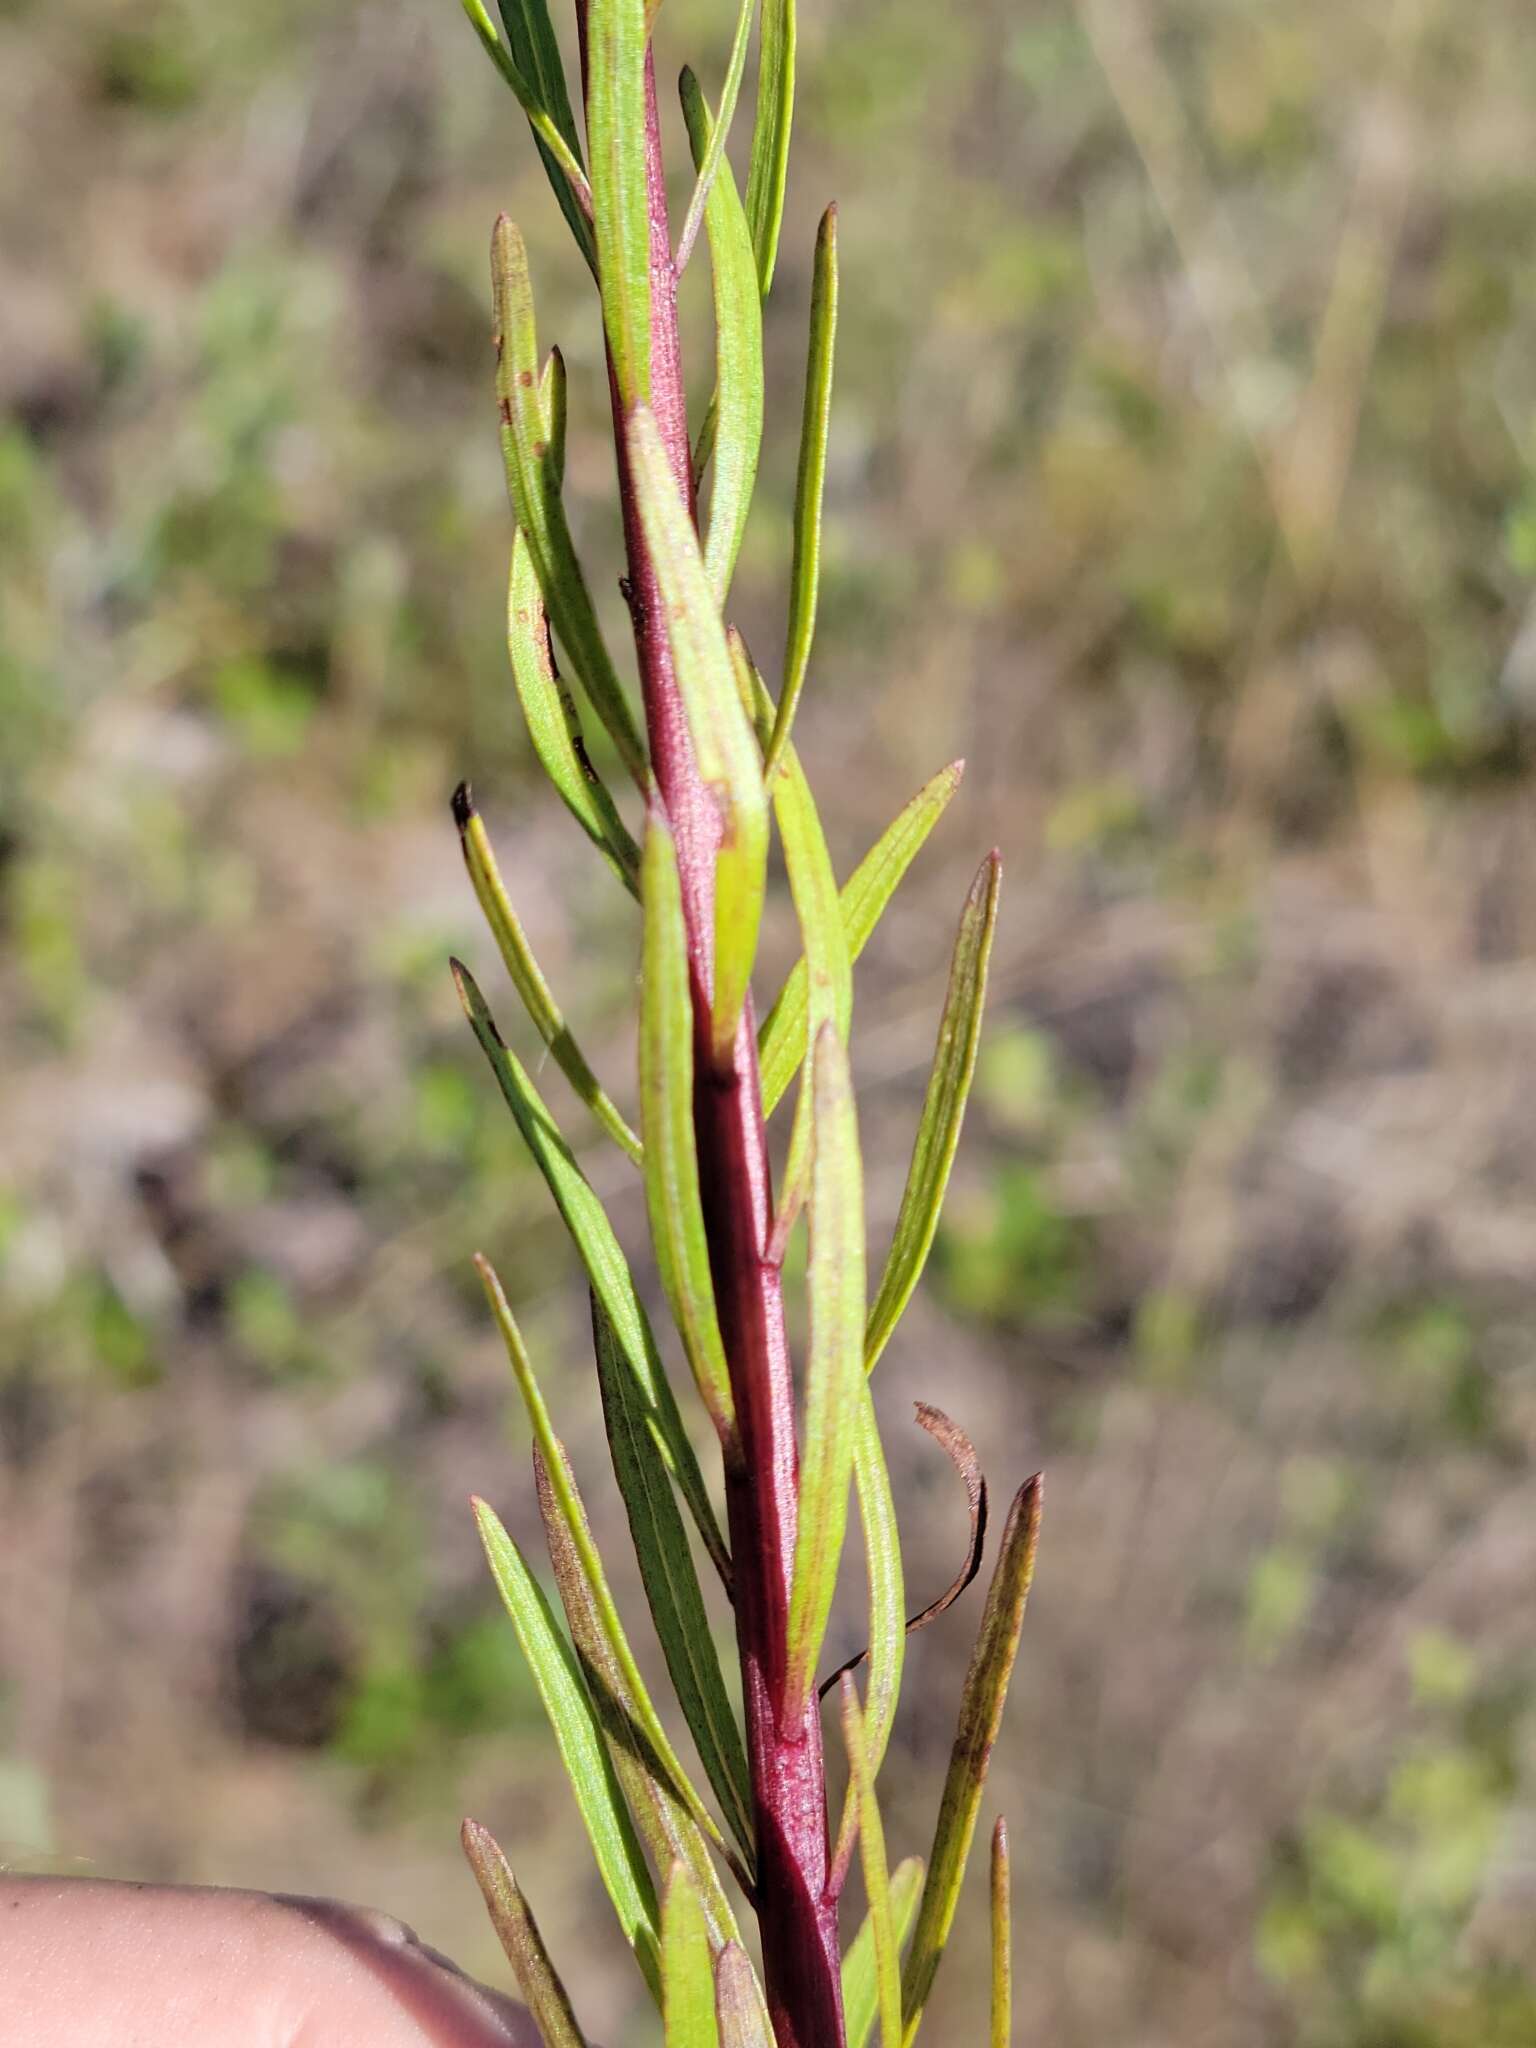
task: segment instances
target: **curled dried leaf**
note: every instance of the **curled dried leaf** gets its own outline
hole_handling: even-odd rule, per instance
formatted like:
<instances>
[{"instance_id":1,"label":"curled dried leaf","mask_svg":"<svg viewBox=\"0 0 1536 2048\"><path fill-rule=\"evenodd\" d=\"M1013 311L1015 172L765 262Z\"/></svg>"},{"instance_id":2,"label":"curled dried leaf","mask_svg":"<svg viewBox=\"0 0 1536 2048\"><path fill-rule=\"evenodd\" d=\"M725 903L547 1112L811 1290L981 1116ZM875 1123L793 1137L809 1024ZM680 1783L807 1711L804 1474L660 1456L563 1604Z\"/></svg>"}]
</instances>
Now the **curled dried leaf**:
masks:
<instances>
[{"instance_id":1,"label":"curled dried leaf","mask_svg":"<svg viewBox=\"0 0 1536 2048\"><path fill-rule=\"evenodd\" d=\"M966 1490L970 1523L969 1543L962 1566L948 1587L934 1600L906 1621L904 1633L910 1635L924 1628L950 1608L970 1586L981 1568L988 1520L988 1496L985 1476L972 1440L950 1417L930 1403L914 1403L917 1421L946 1451L960 1476ZM871 1653L867 1647L831 1674L819 1687L819 1697L824 1698L836 1687L843 1676L857 1669Z\"/></svg>"}]
</instances>

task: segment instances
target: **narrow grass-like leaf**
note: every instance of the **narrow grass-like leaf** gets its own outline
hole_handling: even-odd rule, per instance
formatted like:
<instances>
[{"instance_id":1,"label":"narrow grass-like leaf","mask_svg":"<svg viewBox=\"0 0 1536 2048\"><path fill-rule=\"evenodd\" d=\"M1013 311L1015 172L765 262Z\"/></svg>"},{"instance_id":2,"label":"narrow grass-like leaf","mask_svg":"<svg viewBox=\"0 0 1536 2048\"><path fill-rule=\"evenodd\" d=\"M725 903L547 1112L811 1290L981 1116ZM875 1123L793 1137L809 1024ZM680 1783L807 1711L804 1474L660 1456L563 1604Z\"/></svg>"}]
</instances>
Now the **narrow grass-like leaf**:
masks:
<instances>
[{"instance_id":1,"label":"narrow grass-like leaf","mask_svg":"<svg viewBox=\"0 0 1536 2048\"><path fill-rule=\"evenodd\" d=\"M580 148L560 52L545 0L499 0L499 9L513 60L525 77L574 158L580 161ZM588 196L585 210L572 187L561 161L535 128L535 136L550 182L588 263L595 263Z\"/></svg>"},{"instance_id":2,"label":"narrow grass-like leaf","mask_svg":"<svg viewBox=\"0 0 1536 2048\"><path fill-rule=\"evenodd\" d=\"M491 1833L472 1819L464 1820L460 1839L496 1932L511 1965L520 1994L535 2022L545 2048L588 2048L563 1983L553 1967L539 1929L503 1853Z\"/></svg>"},{"instance_id":3,"label":"narrow grass-like leaf","mask_svg":"<svg viewBox=\"0 0 1536 2048\"><path fill-rule=\"evenodd\" d=\"M843 1961L842 1976L847 2048L864 2048L877 2015L878 1991L873 1923L867 1913ZM890 1880L891 1916L898 1946L905 1940L915 1912L924 1874L923 1859L911 1856L898 1865Z\"/></svg>"},{"instance_id":4,"label":"narrow grass-like leaf","mask_svg":"<svg viewBox=\"0 0 1536 2048\"><path fill-rule=\"evenodd\" d=\"M879 1773L895 1719L905 1655L905 1594L899 1532L893 1495L869 1385L866 1378L855 1421L854 1475L865 1553L870 1619L869 1647L820 1686L822 1698L841 1675L867 1659L869 1666L864 1717L871 1775ZM851 1793L845 1801L832 1860L832 1869L840 1881L851 1857L857 1822L856 1805Z\"/></svg>"},{"instance_id":5,"label":"narrow grass-like leaf","mask_svg":"<svg viewBox=\"0 0 1536 2048\"><path fill-rule=\"evenodd\" d=\"M996 923L1001 879L1001 860L994 850L982 864L968 895L959 928L931 1073L890 1251L868 1321L865 1344L867 1369L873 1369L915 1289L931 1248L959 1137L979 1044L989 958Z\"/></svg>"},{"instance_id":6,"label":"narrow grass-like leaf","mask_svg":"<svg viewBox=\"0 0 1536 2048\"><path fill-rule=\"evenodd\" d=\"M766 298L772 282L782 221L795 87L797 29L795 0L763 0L756 114L752 140L746 206L756 258L761 296Z\"/></svg>"},{"instance_id":7,"label":"narrow grass-like leaf","mask_svg":"<svg viewBox=\"0 0 1536 2048\"><path fill-rule=\"evenodd\" d=\"M770 781L786 746L809 665L818 601L822 519L838 302L837 209L829 205L821 221L815 249L809 342L795 501L790 606L784 682L765 766Z\"/></svg>"},{"instance_id":8,"label":"narrow grass-like leaf","mask_svg":"<svg viewBox=\"0 0 1536 2048\"><path fill-rule=\"evenodd\" d=\"M521 1063L506 1045L469 971L457 960L450 962L465 1012L530 1151L543 1174L585 1266L591 1286L613 1324L623 1359L633 1380L646 1429L673 1480L686 1501L710 1554L728 1583L729 1558L698 1463L655 1348L654 1339L623 1254L604 1211Z\"/></svg>"},{"instance_id":9,"label":"narrow grass-like leaf","mask_svg":"<svg viewBox=\"0 0 1536 2048\"><path fill-rule=\"evenodd\" d=\"M649 399L651 342L650 232L645 146L647 107L645 68L648 30L645 0L588 0L586 19L587 84L586 101L597 268L608 344L620 397L626 408Z\"/></svg>"},{"instance_id":10,"label":"narrow grass-like leaf","mask_svg":"<svg viewBox=\"0 0 1536 2048\"><path fill-rule=\"evenodd\" d=\"M492 244L492 273L496 320L497 388L504 462L513 512L526 543L548 613L586 695L609 732L624 763L643 788L650 779L645 745L604 643L590 594L575 553L560 494L560 467L552 429L541 395L533 295L523 237L506 215L498 217Z\"/></svg>"},{"instance_id":11,"label":"narrow grass-like leaf","mask_svg":"<svg viewBox=\"0 0 1536 2048\"><path fill-rule=\"evenodd\" d=\"M482 0L462 0L464 11L488 55L512 91L528 119L578 242L590 262L595 257L591 223L592 193L578 155L541 100L539 90L503 44Z\"/></svg>"},{"instance_id":12,"label":"narrow grass-like leaf","mask_svg":"<svg viewBox=\"0 0 1536 2048\"><path fill-rule=\"evenodd\" d=\"M1020 1489L1010 1512L964 1688L959 1718L916 1927L903 1978L904 2039L909 2044L916 2035L953 1922L991 1754L997 1739L1033 1574L1040 1520L1041 1482L1037 1474Z\"/></svg>"},{"instance_id":13,"label":"narrow grass-like leaf","mask_svg":"<svg viewBox=\"0 0 1536 2048\"><path fill-rule=\"evenodd\" d=\"M841 891L840 901L850 960L858 959L892 894L951 800L961 780L964 765L957 761L938 773L918 791L866 855ZM792 971L762 1025L759 1036L760 1077L765 1114L770 1113L783 1096L803 1060L806 1048L806 1020L809 990L807 964L803 958Z\"/></svg>"},{"instance_id":14,"label":"narrow grass-like leaf","mask_svg":"<svg viewBox=\"0 0 1536 2048\"><path fill-rule=\"evenodd\" d=\"M460 784L452 803L465 863L476 895L509 974L534 1025L572 1087L604 1131L638 1164L642 1149L639 1140L599 1082L572 1035L531 950L524 931L504 887L495 855L467 784Z\"/></svg>"},{"instance_id":15,"label":"narrow grass-like leaf","mask_svg":"<svg viewBox=\"0 0 1536 2048\"><path fill-rule=\"evenodd\" d=\"M802 941L806 976L806 1051L824 1024L831 1024L846 1047L853 1009L851 960L836 879L816 804L792 743L786 747L769 785ZM777 1239L786 1235L804 1200L809 1178L812 1102L809 1084L802 1084L774 1227ZM734 627L728 637L740 693L752 716L760 742L766 745L773 718L772 699Z\"/></svg>"},{"instance_id":16,"label":"narrow grass-like leaf","mask_svg":"<svg viewBox=\"0 0 1536 2048\"><path fill-rule=\"evenodd\" d=\"M991 1978L990 2048L1011 2048L1012 2022L1011 1864L1007 1823L1000 1816L995 1825L992 1838L990 1876Z\"/></svg>"},{"instance_id":17,"label":"narrow grass-like leaf","mask_svg":"<svg viewBox=\"0 0 1536 2048\"><path fill-rule=\"evenodd\" d=\"M872 1936L877 2007L881 2032L881 2048L901 2048L902 2024L900 1964L882 1822L869 1757L869 1744L852 1676L845 1674L842 1680L842 1727L858 1821L860 1849Z\"/></svg>"},{"instance_id":18,"label":"narrow grass-like leaf","mask_svg":"<svg viewBox=\"0 0 1536 2048\"><path fill-rule=\"evenodd\" d=\"M727 2048L776 2048L762 1991L746 1951L740 1944L730 1943L716 1959L716 2009L722 2043Z\"/></svg>"},{"instance_id":19,"label":"narrow grass-like leaf","mask_svg":"<svg viewBox=\"0 0 1536 2048\"><path fill-rule=\"evenodd\" d=\"M559 675L551 641L548 617L528 544L519 528L514 537L508 592L508 644L515 684L534 749L543 771L565 804L631 894L638 894L638 849L589 755L575 702Z\"/></svg>"},{"instance_id":20,"label":"narrow grass-like leaf","mask_svg":"<svg viewBox=\"0 0 1536 2048\"><path fill-rule=\"evenodd\" d=\"M662 1942L663 2015L665 2048L720 2048L711 1942L704 1909L687 1868L680 1861L673 1866L663 1901Z\"/></svg>"},{"instance_id":21,"label":"narrow grass-like leaf","mask_svg":"<svg viewBox=\"0 0 1536 2048\"><path fill-rule=\"evenodd\" d=\"M536 1486L550 1559L580 1667L636 1829L659 1870L681 1860L691 1871L706 1909L715 1947L737 1934L736 1924L708 1852L706 1832L718 1843L719 1834L683 1774L636 1668L600 1568L590 1566L596 1554L585 1512L562 1447L556 1443L552 1460L536 1447L534 1459Z\"/></svg>"},{"instance_id":22,"label":"narrow grass-like leaf","mask_svg":"<svg viewBox=\"0 0 1536 2048\"><path fill-rule=\"evenodd\" d=\"M718 122L712 134L706 131L702 146L690 136L697 177L678 237L675 266L679 276L685 268L703 221L716 176L722 167L729 168L725 152L743 76L756 0L740 0L737 22L722 89ZM692 79L691 70L684 75Z\"/></svg>"},{"instance_id":23,"label":"narrow grass-like leaf","mask_svg":"<svg viewBox=\"0 0 1536 2048\"><path fill-rule=\"evenodd\" d=\"M723 1443L733 1444L736 1424L728 1367L719 1327L700 1190L694 1123L693 1019L685 921L676 853L670 829L658 806L648 816L642 871L644 924L639 1051L641 1111L645 1142L645 1189L658 1270L697 1385Z\"/></svg>"},{"instance_id":24,"label":"narrow grass-like leaf","mask_svg":"<svg viewBox=\"0 0 1536 2048\"><path fill-rule=\"evenodd\" d=\"M472 1503L491 1571L515 1628L547 1714L603 1880L622 1927L651 1990L659 1998L657 1907L653 1882L616 1779L572 1651L554 1619L546 1597L491 1507L478 1499Z\"/></svg>"},{"instance_id":25,"label":"narrow grass-like leaf","mask_svg":"<svg viewBox=\"0 0 1536 2048\"><path fill-rule=\"evenodd\" d=\"M704 454L713 456L714 470L704 548L705 575L717 607L724 606L746 525L757 470L763 423L763 364L761 303L750 237L730 162L721 156L714 173L705 210L711 261L715 331L715 390L711 400L709 445ZM710 152L720 141L728 114L715 124L692 73L684 69L679 85L694 161L700 164L701 185ZM751 0L746 0L743 21L749 17Z\"/></svg>"},{"instance_id":26,"label":"narrow grass-like leaf","mask_svg":"<svg viewBox=\"0 0 1536 2048\"><path fill-rule=\"evenodd\" d=\"M493 1267L480 1255L475 1262L527 1412L534 1440L551 1557L576 1648L589 1671L596 1670L603 1692L594 1701L606 1726L611 1712L619 1717L618 1742L632 1728L631 1753L639 1755L644 1792L653 1805L662 1801L667 1848L664 1864L695 1845L677 1830L673 1808L695 1838L700 1830L724 1848L720 1833L690 1782L655 1709L623 1628L574 1478L555 1432L520 1332ZM633 1811L640 1813L627 1764L616 1759ZM714 1879L700 1841L696 1847L708 1879ZM560 1529L551 1526L552 1516L558 1516Z\"/></svg>"},{"instance_id":27,"label":"narrow grass-like leaf","mask_svg":"<svg viewBox=\"0 0 1536 2048\"><path fill-rule=\"evenodd\" d=\"M515 684L535 751L549 781L631 894L638 896L638 850L588 752L577 708L558 671L547 612L530 551L521 527L514 532L508 592L508 644ZM547 359L539 391L555 490L563 483L565 457L566 379L562 353L554 348Z\"/></svg>"},{"instance_id":28,"label":"narrow grass-like leaf","mask_svg":"<svg viewBox=\"0 0 1536 2048\"><path fill-rule=\"evenodd\" d=\"M729 1827L749 1861L754 1853L750 1783L740 1730L726 1690L683 1523L645 1415L642 1396L608 1316L593 1295L594 1340L600 1390L615 1476L624 1504L649 1606L677 1699Z\"/></svg>"},{"instance_id":29,"label":"narrow grass-like leaf","mask_svg":"<svg viewBox=\"0 0 1536 2048\"><path fill-rule=\"evenodd\" d=\"M716 863L714 979L711 1013L712 1050L718 1062L727 1063L748 990L766 887L768 817L758 744L740 700L719 610L711 594L693 525L681 498L653 417L643 405L630 413L628 429L631 464L643 527L660 588L675 670L701 774L720 806L725 830Z\"/></svg>"},{"instance_id":30,"label":"narrow grass-like leaf","mask_svg":"<svg viewBox=\"0 0 1536 2048\"><path fill-rule=\"evenodd\" d=\"M795 1726L811 1695L830 1610L845 1533L861 1380L864 1288L863 1192L855 1107L846 1051L832 1025L825 1025L813 1052L814 1109L808 1286L810 1326L797 1532L786 1639L786 1673L780 1722Z\"/></svg>"}]
</instances>

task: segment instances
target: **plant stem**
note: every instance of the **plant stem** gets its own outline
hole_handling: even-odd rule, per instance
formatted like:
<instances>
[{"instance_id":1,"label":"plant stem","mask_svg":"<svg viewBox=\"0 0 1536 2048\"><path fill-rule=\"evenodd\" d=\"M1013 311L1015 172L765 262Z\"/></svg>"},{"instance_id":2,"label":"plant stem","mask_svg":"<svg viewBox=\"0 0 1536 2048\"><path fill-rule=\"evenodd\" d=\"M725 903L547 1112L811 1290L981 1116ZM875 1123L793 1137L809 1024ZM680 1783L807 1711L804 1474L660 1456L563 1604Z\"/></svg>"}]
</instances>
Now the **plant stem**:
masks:
<instances>
[{"instance_id":1,"label":"plant stem","mask_svg":"<svg viewBox=\"0 0 1536 2048\"><path fill-rule=\"evenodd\" d=\"M654 773L676 844L688 937L695 1023L695 1119L701 1186L720 1326L730 1369L738 1429L725 1463L737 1630L758 1841L757 1893L767 1997L779 2048L842 2048L844 2038L835 1898L829 1893L827 1804L818 1705L814 1695L792 1726L781 1721L787 1615L796 1530L795 1398L778 1269L765 1255L771 1218L770 1173L756 1057L756 1022L747 1003L727 1066L710 1051L714 876L722 820L699 774L673 669L654 568L646 548L629 470L621 400L609 366L628 566L626 593L633 624ZM651 405L681 491L694 510L676 312L676 291L653 71L648 57L646 135L651 247Z\"/></svg>"}]
</instances>

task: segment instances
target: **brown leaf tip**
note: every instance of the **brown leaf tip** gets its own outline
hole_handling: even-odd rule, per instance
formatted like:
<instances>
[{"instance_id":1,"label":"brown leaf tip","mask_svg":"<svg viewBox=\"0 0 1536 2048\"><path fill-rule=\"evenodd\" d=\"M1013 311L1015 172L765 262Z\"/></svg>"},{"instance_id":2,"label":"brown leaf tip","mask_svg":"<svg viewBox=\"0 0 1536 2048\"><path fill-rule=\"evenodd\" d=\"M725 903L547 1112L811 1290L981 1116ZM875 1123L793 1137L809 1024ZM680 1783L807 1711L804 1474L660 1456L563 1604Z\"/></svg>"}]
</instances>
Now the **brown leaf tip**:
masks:
<instances>
[{"instance_id":1,"label":"brown leaf tip","mask_svg":"<svg viewBox=\"0 0 1536 2048\"><path fill-rule=\"evenodd\" d=\"M452 813L456 826L461 833L467 830L477 811L469 782L461 780L454 791L451 800Z\"/></svg>"}]
</instances>

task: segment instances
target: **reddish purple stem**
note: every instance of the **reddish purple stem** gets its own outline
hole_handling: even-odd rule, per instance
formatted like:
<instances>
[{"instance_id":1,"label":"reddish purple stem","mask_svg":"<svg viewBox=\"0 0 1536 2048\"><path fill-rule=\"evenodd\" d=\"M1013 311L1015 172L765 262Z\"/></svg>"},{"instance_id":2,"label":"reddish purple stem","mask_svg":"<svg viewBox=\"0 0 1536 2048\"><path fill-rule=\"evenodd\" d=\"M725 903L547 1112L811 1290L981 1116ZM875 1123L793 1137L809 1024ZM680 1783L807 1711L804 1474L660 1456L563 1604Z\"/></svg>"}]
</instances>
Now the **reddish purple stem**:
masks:
<instances>
[{"instance_id":1,"label":"reddish purple stem","mask_svg":"<svg viewBox=\"0 0 1536 2048\"><path fill-rule=\"evenodd\" d=\"M779 1716L797 1513L795 1398L777 1265L765 1257L771 1218L770 1173L750 1001L744 1012L728 1069L719 1068L710 1049L715 859L721 835L720 811L699 775L674 672L655 571L645 544L630 474L622 405L610 361L610 381L628 567L626 593L632 617L653 767L677 848L692 971L696 1058L695 1120L702 1193L721 1331L730 1367L739 1432L726 1462L727 1508L758 1847L757 1896L768 2003L779 2048L844 2048L836 1898L829 1889L827 1804L818 1704L813 1695L796 1724L782 1727ZM653 67L647 58L647 136L652 302L650 402L680 488L693 511L690 456L676 313L676 293ZM585 60L585 8L578 6Z\"/></svg>"}]
</instances>

